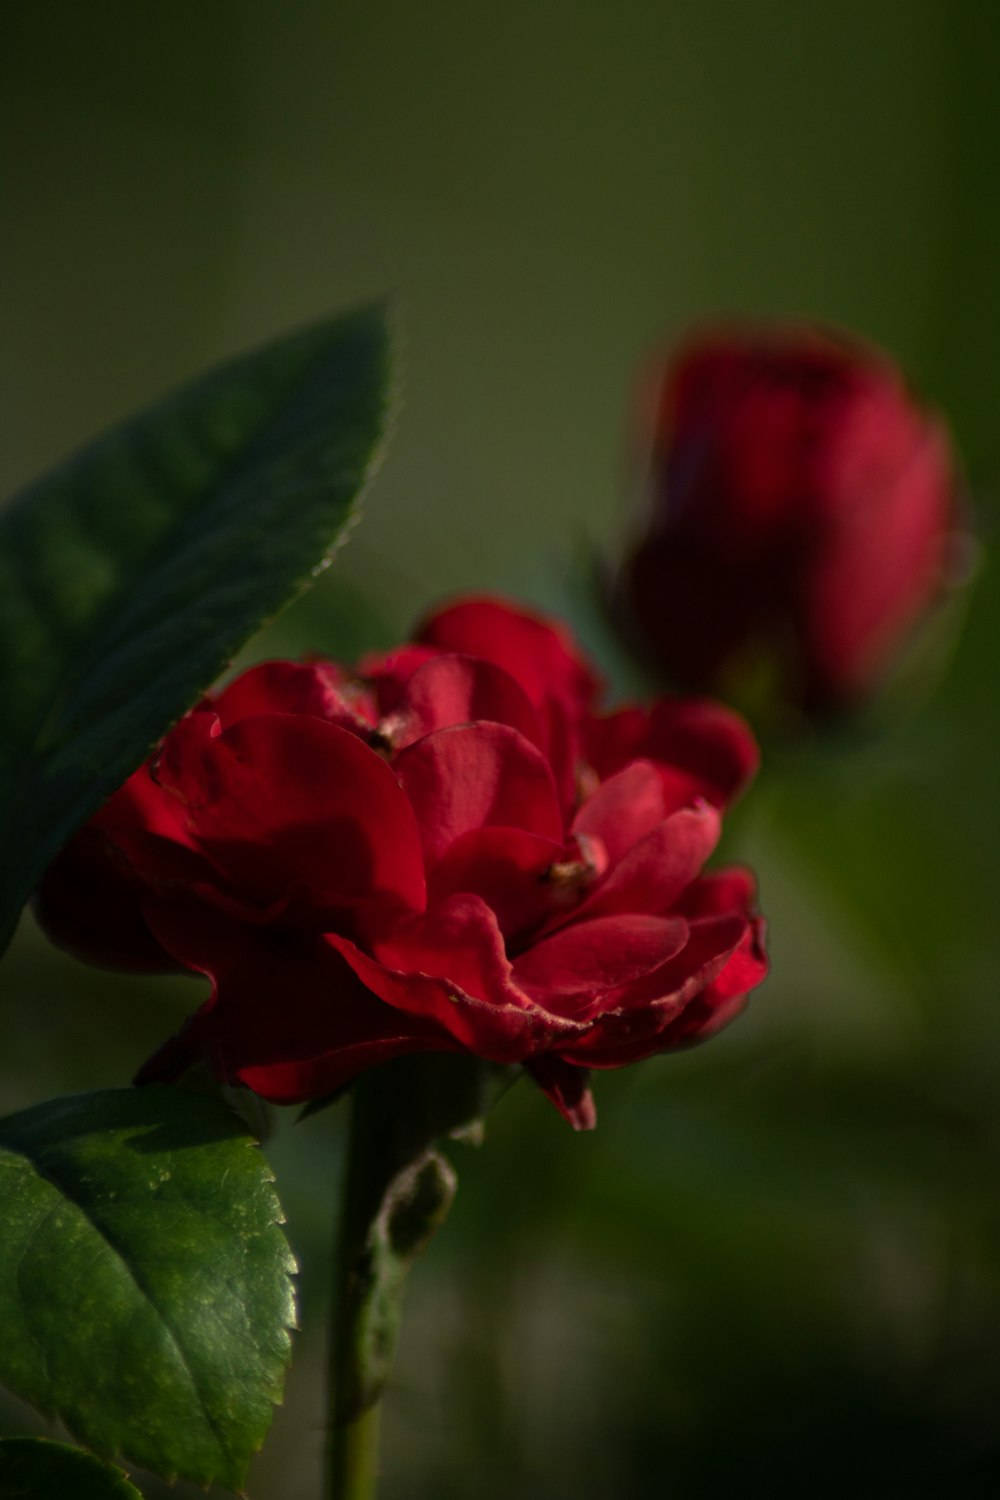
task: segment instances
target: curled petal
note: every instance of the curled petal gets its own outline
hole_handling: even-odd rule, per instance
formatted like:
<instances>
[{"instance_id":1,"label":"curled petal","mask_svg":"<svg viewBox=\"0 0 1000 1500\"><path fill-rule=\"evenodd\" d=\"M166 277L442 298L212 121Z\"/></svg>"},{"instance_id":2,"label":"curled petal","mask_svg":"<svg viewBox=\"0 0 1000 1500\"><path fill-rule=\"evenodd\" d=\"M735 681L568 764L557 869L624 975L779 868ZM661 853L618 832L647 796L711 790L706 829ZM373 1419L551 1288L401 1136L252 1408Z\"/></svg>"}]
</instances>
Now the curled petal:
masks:
<instances>
[{"instance_id":1,"label":"curled petal","mask_svg":"<svg viewBox=\"0 0 1000 1500\"><path fill-rule=\"evenodd\" d=\"M594 1129L596 1125L596 1110L592 1094L588 1085L589 1073L587 1069L564 1060L551 1053L529 1061L526 1067L538 1085L572 1127L578 1131Z\"/></svg>"},{"instance_id":2,"label":"curled petal","mask_svg":"<svg viewBox=\"0 0 1000 1500\"><path fill-rule=\"evenodd\" d=\"M764 944L765 926L760 918L749 921L739 942L719 961L714 959L706 966L699 981L686 996L681 990L682 1002L669 1007L658 1001L653 1004L661 1011L664 1023L657 1033L654 1051L675 1050L699 1043L714 1035L743 1011L750 992L766 978L768 965ZM713 922L725 922L725 918L707 919L704 924L706 931ZM647 1053L630 1054L627 1061ZM694 930L702 924L692 924Z\"/></svg>"},{"instance_id":3,"label":"curled petal","mask_svg":"<svg viewBox=\"0 0 1000 1500\"><path fill-rule=\"evenodd\" d=\"M521 1009L530 1009L530 1002L513 980L512 969L494 913L483 900L473 894L460 894L449 898L424 915L397 926L389 936L375 946L377 959L397 969L445 976L467 993L499 1006L512 1004Z\"/></svg>"},{"instance_id":4,"label":"curled petal","mask_svg":"<svg viewBox=\"0 0 1000 1500\"><path fill-rule=\"evenodd\" d=\"M531 947L514 962L514 976L519 986L546 1008L581 1020L588 1017L609 991L617 991L658 969L684 947L688 934L688 924L683 918L626 914L573 922Z\"/></svg>"},{"instance_id":5,"label":"curled petal","mask_svg":"<svg viewBox=\"0 0 1000 1500\"><path fill-rule=\"evenodd\" d=\"M754 777L759 767L759 748L749 727L739 714L712 699L667 698L656 700L650 711L648 741L650 755L699 777L710 800L721 806L735 800Z\"/></svg>"},{"instance_id":6,"label":"curled petal","mask_svg":"<svg viewBox=\"0 0 1000 1500\"><path fill-rule=\"evenodd\" d=\"M497 664L518 681L536 708L554 697L581 712L596 696L600 683L564 627L497 599L480 598L461 600L427 618L417 630L417 640L444 651L465 653Z\"/></svg>"},{"instance_id":7,"label":"curled petal","mask_svg":"<svg viewBox=\"0 0 1000 1500\"><path fill-rule=\"evenodd\" d=\"M541 753L515 730L500 724L486 722L439 730L401 752L393 765L414 809L428 860L439 861L455 840L475 829L492 826L515 826L561 844L563 831L562 816L550 768Z\"/></svg>"},{"instance_id":8,"label":"curled petal","mask_svg":"<svg viewBox=\"0 0 1000 1500\"><path fill-rule=\"evenodd\" d=\"M649 711L633 706L588 722L586 749L599 775L608 777L632 759L643 756L670 768L675 779L717 805L724 806L736 798L759 769L759 751L751 731L739 715L713 700L666 697L657 701Z\"/></svg>"},{"instance_id":9,"label":"curled petal","mask_svg":"<svg viewBox=\"0 0 1000 1500\"><path fill-rule=\"evenodd\" d=\"M183 810L174 798L167 794L154 777L149 763L143 763L98 811L91 823L116 840L121 833L147 833L159 836L178 846L192 850L195 846L188 830ZM208 733L214 720L213 714L202 711L191 715L185 722L199 722Z\"/></svg>"},{"instance_id":10,"label":"curled petal","mask_svg":"<svg viewBox=\"0 0 1000 1500\"><path fill-rule=\"evenodd\" d=\"M561 844L519 828L489 827L473 830L455 840L430 874L429 904L442 902L451 896L463 893L478 895L494 913L501 932L508 939L542 922L559 904L560 896L547 874L565 854Z\"/></svg>"},{"instance_id":11,"label":"curled petal","mask_svg":"<svg viewBox=\"0 0 1000 1500\"><path fill-rule=\"evenodd\" d=\"M543 749L542 733L537 714L522 689L505 671L489 662L466 656L442 655L431 659L418 668L410 678L393 712L383 721L381 729L397 751L436 730L481 720L505 724L518 731L536 748Z\"/></svg>"},{"instance_id":12,"label":"curled petal","mask_svg":"<svg viewBox=\"0 0 1000 1500\"><path fill-rule=\"evenodd\" d=\"M348 940L331 934L326 940L343 954L364 984L387 1003L410 1014L432 1019L445 1035L464 1048L498 1063L519 1062L579 1032L580 1026L533 1003L515 983L494 916L480 899L471 896L454 898L380 947L378 960L370 957Z\"/></svg>"},{"instance_id":13,"label":"curled petal","mask_svg":"<svg viewBox=\"0 0 1000 1500\"><path fill-rule=\"evenodd\" d=\"M587 721L585 732L585 746L588 759L600 777L608 778L621 771L630 763L643 757L649 717L648 710L637 705L630 705L609 713L591 716Z\"/></svg>"},{"instance_id":14,"label":"curled petal","mask_svg":"<svg viewBox=\"0 0 1000 1500\"><path fill-rule=\"evenodd\" d=\"M91 824L78 831L48 868L36 893L32 908L41 928L55 943L85 961L114 969L145 973L170 972L182 967L156 939L146 921L142 904L143 888L126 859L107 835Z\"/></svg>"},{"instance_id":15,"label":"curled petal","mask_svg":"<svg viewBox=\"0 0 1000 1500\"><path fill-rule=\"evenodd\" d=\"M670 1029L693 1000L717 979L747 934L749 924L745 918L736 914L692 921L686 946L659 968L627 988L618 998L615 1007L596 1016L585 1034L558 1048L559 1054L584 1066L617 1067L684 1043L686 1036Z\"/></svg>"},{"instance_id":16,"label":"curled petal","mask_svg":"<svg viewBox=\"0 0 1000 1500\"><path fill-rule=\"evenodd\" d=\"M357 666L358 675L369 687L374 696L379 718L395 711L411 678L419 668L440 654L435 648L424 645L407 644L387 653L369 653L361 658Z\"/></svg>"},{"instance_id":17,"label":"curled petal","mask_svg":"<svg viewBox=\"0 0 1000 1500\"><path fill-rule=\"evenodd\" d=\"M136 1083L169 1082L201 1059L219 1080L248 1087L275 1103L293 1103L331 1092L363 1069L409 1051L452 1050L451 1039L429 1020L405 1014L382 1003L366 989L343 958L319 937L295 936L294 941L272 929L246 927L183 897L149 913L158 940L184 965L210 977L213 995L140 1070Z\"/></svg>"},{"instance_id":18,"label":"curled petal","mask_svg":"<svg viewBox=\"0 0 1000 1500\"><path fill-rule=\"evenodd\" d=\"M578 650L569 632L561 625L496 599L477 598L459 601L429 618L420 628L419 639L428 647L475 656L500 667L522 687L537 713L548 758L564 810L570 816L576 799L578 764L580 760L580 725L586 712L600 690L600 682Z\"/></svg>"},{"instance_id":19,"label":"curled petal","mask_svg":"<svg viewBox=\"0 0 1000 1500\"><path fill-rule=\"evenodd\" d=\"M748 913L756 901L756 881L752 872L744 866L728 866L710 872L691 883L678 901L676 909L689 918L695 918L737 912Z\"/></svg>"},{"instance_id":20,"label":"curled petal","mask_svg":"<svg viewBox=\"0 0 1000 1500\"><path fill-rule=\"evenodd\" d=\"M211 715L201 714L182 721L166 740L157 767L157 778L183 811L188 830L214 865L239 891L266 906L294 890L308 892L314 907L371 915L421 909L426 898L418 830L408 800L388 765L352 733L309 716L273 715L245 719L221 733Z\"/></svg>"},{"instance_id":21,"label":"curled petal","mask_svg":"<svg viewBox=\"0 0 1000 1500\"><path fill-rule=\"evenodd\" d=\"M370 731L375 721L374 705L366 691L333 662L319 661L307 663L271 661L246 670L222 690L212 705L223 727L228 728L245 718L274 713L308 715L363 735Z\"/></svg>"},{"instance_id":22,"label":"curled petal","mask_svg":"<svg viewBox=\"0 0 1000 1500\"><path fill-rule=\"evenodd\" d=\"M707 986L698 999L698 1006L704 1006L707 1016L717 1017L730 1001L737 999L742 1000L768 976L768 961L765 946L766 924L762 918L753 918L746 933L716 978ZM719 1025L701 1026L699 1036L711 1034Z\"/></svg>"},{"instance_id":23,"label":"curled petal","mask_svg":"<svg viewBox=\"0 0 1000 1500\"><path fill-rule=\"evenodd\" d=\"M636 842L663 822L669 809L665 804L663 784L658 769L650 761L636 760L603 782L584 803L573 822L573 833L600 837L611 865L615 865Z\"/></svg>"},{"instance_id":24,"label":"curled petal","mask_svg":"<svg viewBox=\"0 0 1000 1500\"><path fill-rule=\"evenodd\" d=\"M665 913L671 909L686 888L698 875L717 844L721 829L719 813L715 807L703 802L699 806L681 809L662 822L630 848L583 904L578 915L592 917L628 912Z\"/></svg>"}]
</instances>

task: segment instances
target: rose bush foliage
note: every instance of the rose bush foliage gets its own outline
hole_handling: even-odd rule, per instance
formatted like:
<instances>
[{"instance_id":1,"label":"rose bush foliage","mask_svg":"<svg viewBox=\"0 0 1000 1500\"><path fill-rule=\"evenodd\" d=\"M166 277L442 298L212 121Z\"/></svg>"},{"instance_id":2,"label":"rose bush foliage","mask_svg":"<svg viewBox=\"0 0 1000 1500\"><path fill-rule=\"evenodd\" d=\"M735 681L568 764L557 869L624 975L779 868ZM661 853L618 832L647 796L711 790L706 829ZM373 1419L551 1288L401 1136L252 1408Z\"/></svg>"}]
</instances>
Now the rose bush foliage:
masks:
<instances>
[{"instance_id":1,"label":"rose bush foliage","mask_svg":"<svg viewBox=\"0 0 1000 1500\"><path fill-rule=\"evenodd\" d=\"M622 599L643 640L673 681L689 689L726 691L760 653L767 653L780 694L811 713L848 706L875 687L916 621L942 593L961 555L955 466L944 425L914 399L889 357L867 346L814 328L727 329L695 339L657 369L641 442L651 455L651 510L646 528L622 570Z\"/></svg>"},{"instance_id":2,"label":"rose bush foliage","mask_svg":"<svg viewBox=\"0 0 1000 1500\"><path fill-rule=\"evenodd\" d=\"M38 917L55 940L92 962L141 970L186 970L209 976L212 994L185 1026L143 1066L139 1081L171 1080L202 1058L217 1077L283 1103L323 1097L369 1066L411 1051L465 1051L500 1064L523 1064L574 1127L593 1124L588 1069L614 1067L708 1037L737 1013L767 970L751 875L741 867L702 872L719 838L722 811L755 771L757 750L743 721L717 703L666 698L651 707L599 712L599 681L563 628L500 601L467 598L430 617L411 643L349 669L330 661L264 663L200 702L69 844L50 869L36 897Z\"/></svg>"}]
</instances>

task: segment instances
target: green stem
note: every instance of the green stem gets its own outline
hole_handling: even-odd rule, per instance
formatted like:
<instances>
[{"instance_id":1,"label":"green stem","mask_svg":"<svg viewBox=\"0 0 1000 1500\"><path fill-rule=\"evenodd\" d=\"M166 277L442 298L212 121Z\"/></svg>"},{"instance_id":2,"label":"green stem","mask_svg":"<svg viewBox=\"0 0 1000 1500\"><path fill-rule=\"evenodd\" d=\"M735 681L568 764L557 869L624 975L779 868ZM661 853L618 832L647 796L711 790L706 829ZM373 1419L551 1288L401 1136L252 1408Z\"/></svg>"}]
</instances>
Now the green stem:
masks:
<instances>
[{"instance_id":1,"label":"green stem","mask_svg":"<svg viewBox=\"0 0 1000 1500\"><path fill-rule=\"evenodd\" d=\"M361 1081L350 1102L350 1113L334 1268L335 1277L329 1334L328 1394L330 1402L327 1456L327 1500L374 1500L377 1481L378 1401L365 1406L362 1392L365 1384L363 1323L367 1283L365 1253L371 1220L380 1197L380 1183L366 1183L366 1162L372 1153L369 1142L370 1114Z\"/></svg>"},{"instance_id":2,"label":"green stem","mask_svg":"<svg viewBox=\"0 0 1000 1500\"><path fill-rule=\"evenodd\" d=\"M326 1500L374 1500L377 1481L378 1401L392 1366L407 1274L414 1259L446 1216L456 1186L450 1163L431 1148L437 1139L476 1119L481 1111L482 1080L479 1069L462 1057L403 1058L363 1075L353 1087L337 1247L329 1345L329 1421Z\"/></svg>"},{"instance_id":3,"label":"green stem","mask_svg":"<svg viewBox=\"0 0 1000 1500\"><path fill-rule=\"evenodd\" d=\"M377 1485L378 1443L380 1404L375 1404L362 1413L357 1419L332 1429L329 1459L329 1480L328 1493L332 1500L375 1500Z\"/></svg>"}]
</instances>

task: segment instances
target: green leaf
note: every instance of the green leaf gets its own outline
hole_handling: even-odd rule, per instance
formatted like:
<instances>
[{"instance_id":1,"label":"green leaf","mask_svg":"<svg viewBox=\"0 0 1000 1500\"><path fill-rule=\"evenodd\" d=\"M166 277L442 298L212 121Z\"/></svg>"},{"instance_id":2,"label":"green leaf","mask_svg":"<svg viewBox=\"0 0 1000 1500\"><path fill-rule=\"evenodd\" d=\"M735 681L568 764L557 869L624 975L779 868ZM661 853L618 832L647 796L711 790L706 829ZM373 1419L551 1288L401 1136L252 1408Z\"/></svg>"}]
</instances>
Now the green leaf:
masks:
<instances>
[{"instance_id":1,"label":"green leaf","mask_svg":"<svg viewBox=\"0 0 1000 1500\"><path fill-rule=\"evenodd\" d=\"M0 880L0 952L8 941L19 911L44 868L75 828L119 785L256 630L324 568L373 465L387 418L390 341L384 308L374 307L312 327L220 368L93 444L0 509L0 845L5 850Z\"/></svg>"},{"instance_id":2,"label":"green leaf","mask_svg":"<svg viewBox=\"0 0 1000 1500\"><path fill-rule=\"evenodd\" d=\"M295 1269L284 1235L272 1175L242 1123L216 1099L160 1087L112 1091L53 1100L0 1122L0 1381L44 1413L58 1416L87 1447L106 1459L121 1454L161 1475L240 1488L251 1456L260 1447L281 1392L295 1310L289 1274Z\"/></svg>"},{"instance_id":3,"label":"green leaf","mask_svg":"<svg viewBox=\"0 0 1000 1500\"><path fill-rule=\"evenodd\" d=\"M83 1500L141 1500L140 1492L131 1485L122 1471L68 1445L37 1438L0 1439L0 1500Z\"/></svg>"}]
</instances>

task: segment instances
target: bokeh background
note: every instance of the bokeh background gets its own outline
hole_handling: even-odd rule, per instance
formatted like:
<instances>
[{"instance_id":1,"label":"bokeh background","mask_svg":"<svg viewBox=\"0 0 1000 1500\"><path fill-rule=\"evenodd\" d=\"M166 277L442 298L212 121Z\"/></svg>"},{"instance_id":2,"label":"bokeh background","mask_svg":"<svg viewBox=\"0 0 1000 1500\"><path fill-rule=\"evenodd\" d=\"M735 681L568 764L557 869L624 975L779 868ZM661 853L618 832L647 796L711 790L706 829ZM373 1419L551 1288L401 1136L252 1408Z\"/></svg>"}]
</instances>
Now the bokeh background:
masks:
<instances>
[{"instance_id":1,"label":"bokeh background","mask_svg":"<svg viewBox=\"0 0 1000 1500\"><path fill-rule=\"evenodd\" d=\"M14 2L0 13L3 185L0 479L5 494L96 431L212 361L323 313L392 291L405 327L405 403L363 523L324 581L252 647L255 655L319 648L335 653L391 642L425 606L452 590L498 588L571 612L603 651L579 583L594 547L614 552L631 500L627 420L638 361L694 321L731 314L809 316L844 324L887 346L954 425L982 543L961 637L935 680L831 739L775 748L729 833L728 851L756 865L772 930L773 975L741 1022L705 1049L598 1078L599 1130L576 1138L533 1090L519 1084L492 1115L484 1149L454 1148L462 1184L451 1221L416 1270L385 1425L385 1500L605 1497L994 1496L1000 1493L1000 788L998 775L1000 590L990 555L1000 454L1000 9L989 0L530 0L475 5L456 0L142 0ZM11 1110L67 1090L118 1085L200 997L197 984L100 975L47 948L27 917L4 965L0 1105ZM250 1477L254 1500L313 1500L322 1444L321 1335L342 1120L334 1109L300 1126L283 1116L268 1146L301 1262L302 1325L286 1401ZM33 1416L11 1400L0 1407L6 1431L35 1431Z\"/></svg>"}]
</instances>

